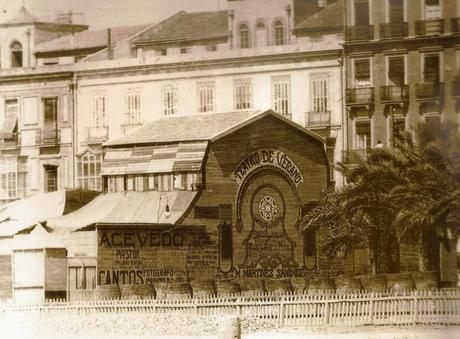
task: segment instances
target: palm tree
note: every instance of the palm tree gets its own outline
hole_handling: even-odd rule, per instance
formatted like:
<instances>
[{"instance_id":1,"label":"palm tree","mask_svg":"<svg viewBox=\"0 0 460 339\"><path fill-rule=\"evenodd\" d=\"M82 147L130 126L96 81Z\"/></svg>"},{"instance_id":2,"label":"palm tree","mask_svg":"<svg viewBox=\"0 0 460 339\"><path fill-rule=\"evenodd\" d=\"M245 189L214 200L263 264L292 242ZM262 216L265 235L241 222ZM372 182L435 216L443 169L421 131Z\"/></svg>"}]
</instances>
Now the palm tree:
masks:
<instances>
[{"instance_id":1,"label":"palm tree","mask_svg":"<svg viewBox=\"0 0 460 339\"><path fill-rule=\"evenodd\" d=\"M439 265L439 242L453 232L456 234L460 227L460 138L456 127L446 123L437 130L427 126L418 127L416 141L409 133L396 137L394 148L373 150L366 158L356 155L353 167L338 163L336 167L347 179L348 184L336 190L328 190L318 206L305 215L301 223L303 229L317 229L321 226L327 230L321 246L331 257L342 251L347 251L356 246L366 246L371 251L373 272L377 273L399 271L399 242L409 235L417 237L421 246L422 270L437 270Z\"/></svg>"}]
</instances>

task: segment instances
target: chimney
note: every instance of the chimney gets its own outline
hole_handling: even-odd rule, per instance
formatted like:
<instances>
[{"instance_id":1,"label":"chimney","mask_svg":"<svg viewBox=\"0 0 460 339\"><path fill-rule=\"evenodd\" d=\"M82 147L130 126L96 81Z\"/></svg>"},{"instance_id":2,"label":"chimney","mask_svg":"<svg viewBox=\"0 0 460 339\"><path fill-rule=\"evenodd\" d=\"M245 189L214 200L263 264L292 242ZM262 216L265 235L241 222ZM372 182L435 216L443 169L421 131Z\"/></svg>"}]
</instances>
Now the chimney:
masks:
<instances>
[{"instance_id":1,"label":"chimney","mask_svg":"<svg viewBox=\"0 0 460 339\"><path fill-rule=\"evenodd\" d=\"M113 59L113 53L111 37L111 30L112 29L108 28L107 33L107 37L108 55L108 59L111 60Z\"/></svg>"}]
</instances>

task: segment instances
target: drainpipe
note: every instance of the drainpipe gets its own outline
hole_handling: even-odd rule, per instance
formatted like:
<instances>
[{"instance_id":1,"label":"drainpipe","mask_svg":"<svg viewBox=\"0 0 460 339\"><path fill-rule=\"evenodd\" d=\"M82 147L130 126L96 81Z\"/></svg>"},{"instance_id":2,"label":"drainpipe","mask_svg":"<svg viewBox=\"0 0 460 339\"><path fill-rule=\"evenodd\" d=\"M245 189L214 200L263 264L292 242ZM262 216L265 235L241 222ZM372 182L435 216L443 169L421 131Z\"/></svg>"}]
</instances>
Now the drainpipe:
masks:
<instances>
[{"instance_id":1,"label":"drainpipe","mask_svg":"<svg viewBox=\"0 0 460 339\"><path fill-rule=\"evenodd\" d=\"M77 186L76 170L77 162L76 156L77 154L78 130L77 107L78 109L77 102L77 95L78 85L76 75L74 72L71 85L70 85L72 97L72 126L73 136L72 159L72 165L73 181L72 185L75 189Z\"/></svg>"},{"instance_id":2,"label":"drainpipe","mask_svg":"<svg viewBox=\"0 0 460 339\"><path fill-rule=\"evenodd\" d=\"M107 33L107 37L108 55L108 59L111 60L113 59L113 52L112 45L111 34L111 30L112 29L108 28Z\"/></svg>"},{"instance_id":3,"label":"drainpipe","mask_svg":"<svg viewBox=\"0 0 460 339\"><path fill-rule=\"evenodd\" d=\"M346 93L347 73L347 69L345 52L345 48L343 43L342 50L340 62L341 70L341 78L342 102L342 162L343 160L343 155L345 150L348 151L348 113L346 105ZM343 1L345 2L343 16L343 33L344 43L345 43L346 30L347 20L347 1ZM345 179L342 174L342 187L345 183Z\"/></svg>"}]
</instances>

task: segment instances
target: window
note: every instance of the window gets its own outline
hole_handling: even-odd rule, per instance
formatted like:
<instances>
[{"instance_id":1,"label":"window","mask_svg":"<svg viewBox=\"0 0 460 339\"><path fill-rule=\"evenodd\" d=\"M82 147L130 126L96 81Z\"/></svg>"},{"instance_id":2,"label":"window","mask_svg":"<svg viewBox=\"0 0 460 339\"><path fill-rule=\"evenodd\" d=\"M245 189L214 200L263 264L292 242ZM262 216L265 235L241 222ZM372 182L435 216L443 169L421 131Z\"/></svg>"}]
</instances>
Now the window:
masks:
<instances>
[{"instance_id":1,"label":"window","mask_svg":"<svg viewBox=\"0 0 460 339\"><path fill-rule=\"evenodd\" d=\"M91 119L92 127L104 127L105 125L105 119L106 107L105 96L101 95L94 95L92 99L92 115Z\"/></svg>"},{"instance_id":2,"label":"window","mask_svg":"<svg viewBox=\"0 0 460 339\"><path fill-rule=\"evenodd\" d=\"M388 0L388 4L389 8L388 7L389 13L388 11L389 18L389 22L392 23L400 23L405 21L404 16L404 1L406 0Z\"/></svg>"},{"instance_id":3,"label":"window","mask_svg":"<svg viewBox=\"0 0 460 339\"><path fill-rule=\"evenodd\" d=\"M267 45L267 34L268 34L266 26L264 22L260 21L256 23L256 36L255 34L256 40L256 45L259 46L263 46Z\"/></svg>"},{"instance_id":4,"label":"window","mask_svg":"<svg viewBox=\"0 0 460 339\"><path fill-rule=\"evenodd\" d=\"M45 172L45 192L53 192L58 190L58 183L57 178L58 180L57 170L57 166L46 165L44 168Z\"/></svg>"},{"instance_id":5,"label":"window","mask_svg":"<svg viewBox=\"0 0 460 339\"><path fill-rule=\"evenodd\" d=\"M354 25L357 26L366 26L370 25L369 4L368 0L355 0L354 3Z\"/></svg>"},{"instance_id":6,"label":"window","mask_svg":"<svg viewBox=\"0 0 460 339\"><path fill-rule=\"evenodd\" d=\"M4 120L2 129L3 135L0 135L0 139L8 139L12 138L17 131L17 125L19 109L19 104L18 99L6 99L4 109L5 109L4 114Z\"/></svg>"},{"instance_id":7,"label":"window","mask_svg":"<svg viewBox=\"0 0 460 339\"><path fill-rule=\"evenodd\" d=\"M130 90L127 95L126 98L126 110L125 123L129 125L131 125L140 124L141 118L140 120L141 108L141 98L140 93L136 90Z\"/></svg>"},{"instance_id":8,"label":"window","mask_svg":"<svg viewBox=\"0 0 460 339\"><path fill-rule=\"evenodd\" d=\"M440 0L425 0L424 13L425 20L435 20L440 19L442 18L441 11Z\"/></svg>"},{"instance_id":9,"label":"window","mask_svg":"<svg viewBox=\"0 0 460 339\"><path fill-rule=\"evenodd\" d=\"M22 67L23 65L23 57L22 46L20 42L16 41L15 41L10 44L11 57L11 67L15 68L18 67Z\"/></svg>"},{"instance_id":10,"label":"window","mask_svg":"<svg viewBox=\"0 0 460 339\"><path fill-rule=\"evenodd\" d=\"M355 124L355 150L361 151L364 155L365 154L371 149L371 124L370 120L364 120L360 121L356 121Z\"/></svg>"},{"instance_id":11,"label":"window","mask_svg":"<svg viewBox=\"0 0 460 339\"><path fill-rule=\"evenodd\" d=\"M433 82L435 83L440 82L440 55L438 54L425 54L423 57L423 81L426 82Z\"/></svg>"},{"instance_id":12,"label":"window","mask_svg":"<svg viewBox=\"0 0 460 339\"><path fill-rule=\"evenodd\" d=\"M101 173L102 155L94 153L88 151L82 155L77 159L77 175L78 185L80 188L98 191L102 191L101 178Z\"/></svg>"},{"instance_id":13,"label":"window","mask_svg":"<svg viewBox=\"0 0 460 339\"><path fill-rule=\"evenodd\" d=\"M389 56L388 59L387 82L390 85L402 87L405 83L405 65L404 56Z\"/></svg>"},{"instance_id":14,"label":"window","mask_svg":"<svg viewBox=\"0 0 460 339\"><path fill-rule=\"evenodd\" d=\"M289 76L283 76L279 77L272 77L272 103L274 111L282 115L288 115L290 112L290 80Z\"/></svg>"},{"instance_id":15,"label":"window","mask_svg":"<svg viewBox=\"0 0 460 339\"><path fill-rule=\"evenodd\" d=\"M329 92L328 77L314 77L311 82L312 96L313 112L325 112L329 110L329 105L328 100Z\"/></svg>"},{"instance_id":16,"label":"window","mask_svg":"<svg viewBox=\"0 0 460 339\"><path fill-rule=\"evenodd\" d=\"M165 56L167 55L167 49L165 48L161 49L156 50L156 55Z\"/></svg>"},{"instance_id":17,"label":"window","mask_svg":"<svg viewBox=\"0 0 460 339\"><path fill-rule=\"evenodd\" d=\"M18 199L25 198L27 193L27 165L26 158L24 158L13 156L0 156L0 202L3 203Z\"/></svg>"},{"instance_id":18,"label":"window","mask_svg":"<svg viewBox=\"0 0 460 339\"><path fill-rule=\"evenodd\" d=\"M280 20L276 20L274 24L274 41L275 45L284 45L285 43L285 31L283 22Z\"/></svg>"},{"instance_id":19,"label":"window","mask_svg":"<svg viewBox=\"0 0 460 339\"><path fill-rule=\"evenodd\" d=\"M353 67L354 73L354 83L355 87L370 87L371 83L370 58L365 58L367 59L354 59Z\"/></svg>"},{"instance_id":20,"label":"window","mask_svg":"<svg viewBox=\"0 0 460 339\"><path fill-rule=\"evenodd\" d=\"M249 28L247 24L241 24L239 27L239 34L240 44L240 48L249 48Z\"/></svg>"},{"instance_id":21,"label":"window","mask_svg":"<svg viewBox=\"0 0 460 339\"><path fill-rule=\"evenodd\" d=\"M215 109L215 86L214 82L206 82L202 83L198 83L197 87L198 89L198 112L201 113L213 112Z\"/></svg>"},{"instance_id":22,"label":"window","mask_svg":"<svg viewBox=\"0 0 460 339\"><path fill-rule=\"evenodd\" d=\"M191 52L191 48L180 48L180 54L189 54Z\"/></svg>"},{"instance_id":23,"label":"window","mask_svg":"<svg viewBox=\"0 0 460 339\"><path fill-rule=\"evenodd\" d=\"M42 138L42 141L46 143L55 143L58 139L58 124L57 120L58 104L58 97L50 97L48 98L43 98L44 114L44 126Z\"/></svg>"},{"instance_id":24,"label":"window","mask_svg":"<svg viewBox=\"0 0 460 339\"><path fill-rule=\"evenodd\" d=\"M163 111L165 116L177 114L177 91L175 87L171 85L170 85L163 87Z\"/></svg>"},{"instance_id":25,"label":"window","mask_svg":"<svg viewBox=\"0 0 460 339\"><path fill-rule=\"evenodd\" d=\"M250 109L252 106L252 85L251 80L234 80L234 106L235 110L241 110Z\"/></svg>"}]
</instances>

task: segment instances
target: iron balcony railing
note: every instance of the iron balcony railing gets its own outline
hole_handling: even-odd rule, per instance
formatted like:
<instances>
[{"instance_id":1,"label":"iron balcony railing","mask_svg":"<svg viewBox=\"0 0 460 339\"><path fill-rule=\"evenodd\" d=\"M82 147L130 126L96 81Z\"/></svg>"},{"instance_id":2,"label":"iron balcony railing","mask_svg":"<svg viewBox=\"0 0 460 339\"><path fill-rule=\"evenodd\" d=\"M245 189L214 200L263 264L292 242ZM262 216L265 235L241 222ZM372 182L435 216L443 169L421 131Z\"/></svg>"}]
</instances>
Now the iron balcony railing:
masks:
<instances>
[{"instance_id":1,"label":"iron balcony railing","mask_svg":"<svg viewBox=\"0 0 460 339\"><path fill-rule=\"evenodd\" d=\"M60 141L60 130L51 130L45 129L43 130L38 130L36 136L37 145L38 144L44 146L51 146L58 145Z\"/></svg>"},{"instance_id":2,"label":"iron balcony railing","mask_svg":"<svg viewBox=\"0 0 460 339\"><path fill-rule=\"evenodd\" d=\"M306 123L306 127L326 127L331 125L331 111L324 111L320 112L306 112L305 123Z\"/></svg>"},{"instance_id":3,"label":"iron balcony railing","mask_svg":"<svg viewBox=\"0 0 460 339\"><path fill-rule=\"evenodd\" d=\"M373 104L374 102L374 88L372 87L363 87L361 88L347 88L346 90L346 94L347 104L350 105L360 105Z\"/></svg>"},{"instance_id":4,"label":"iron balcony railing","mask_svg":"<svg viewBox=\"0 0 460 339\"><path fill-rule=\"evenodd\" d=\"M416 35L420 36L429 35L439 35L443 34L444 30L443 26L444 22L441 18L436 20L419 20L415 21L415 31Z\"/></svg>"},{"instance_id":5,"label":"iron balcony railing","mask_svg":"<svg viewBox=\"0 0 460 339\"><path fill-rule=\"evenodd\" d=\"M371 153L371 149L370 147L368 148L359 149L347 150L343 150L342 153L342 161L340 162L347 164L355 163L358 158L364 158Z\"/></svg>"},{"instance_id":6,"label":"iron balcony railing","mask_svg":"<svg viewBox=\"0 0 460 339\"><path fill-rule=\"evenodd\" d=\"M415 85L415 89L416 99L421 100L437 100L442 98L444 93L444 85L443 83L435 82L426 82L422 83L416 83Z\"/></svg>"},{"instance_id":7,"label":"iron balcony railing","mask_svg":"<svg viewBox=\"0 0 460 339\"><path fill-rule=\"evenodd\" d=\"M367 25L363 26L350 26L345 28L345 37L346 41L351 41L368 40L372 40L374 35L373 32L373 26L371 25Z\"/></svg>"},{"instance_id":8,"label":"iron balcony railing","mask_svg":"<svg viewBox=\"0 0 460 339\"><path fill-rule=\"evenodd\" d=\"M99 126L97 127L91 127L87 128L86 142L90 143L101 143L107 141L109 137L109 131L108 126Z\"/></svg>"},{"instance_id":9,"label":"iron balcony railing","mask_svg":"<svg viewBox=\"0 0 460 339\"><path fill-rule=\"evenodd\" d=\"M460 17L454 17L456 18L451 18L451 29L452 33L460 33Z\"/></svg>"},{"instance_id":10,"label":"iron balcony railing","mask_svg":"<svg viewBox=\"0 0 460 339\"><path fill-rule=\"evenodd\" d=\"M451 96L454 97L459 98L460 96L460 79L455 79L457 80L453 80L451 86Z\"/></svg>"},{"instance_id":11,"label":"iron balcony railing","mask_svg":"<svg viewBox=\"0 0 460 339\"><path fill-rule=\"evenodd\" d=\"M380 24L380 38L384 38L385 39L390 38L394 38L407 37L408 35L408 23L406 22L400 22L396 23L384 23Z\"/></svg>"},{"instance_id":12,"label":"iron balcony railing","mask_svg":"<svg viewBox=\"0 0 460 339\"><path fill-rule=\"evenodd\" d=\"M407 85L398 86L396 85L390 85L386 86L381 86L380 89L380 101L383 102L395 102L408 101L409 99L409 86Z\"/></svg>"},{"instance_id":13,"label":"iron balcony railing","mask_svg":"<svg viewBox=\"0 0 460 339\"><path fill-rule=\"evenodd\" d=\"M20 133L12 133L9 135L4 135L0 140L0 149L2 150L11 149L15 149L19 147L20 145Z\"/></svg>"}]
</instances>

